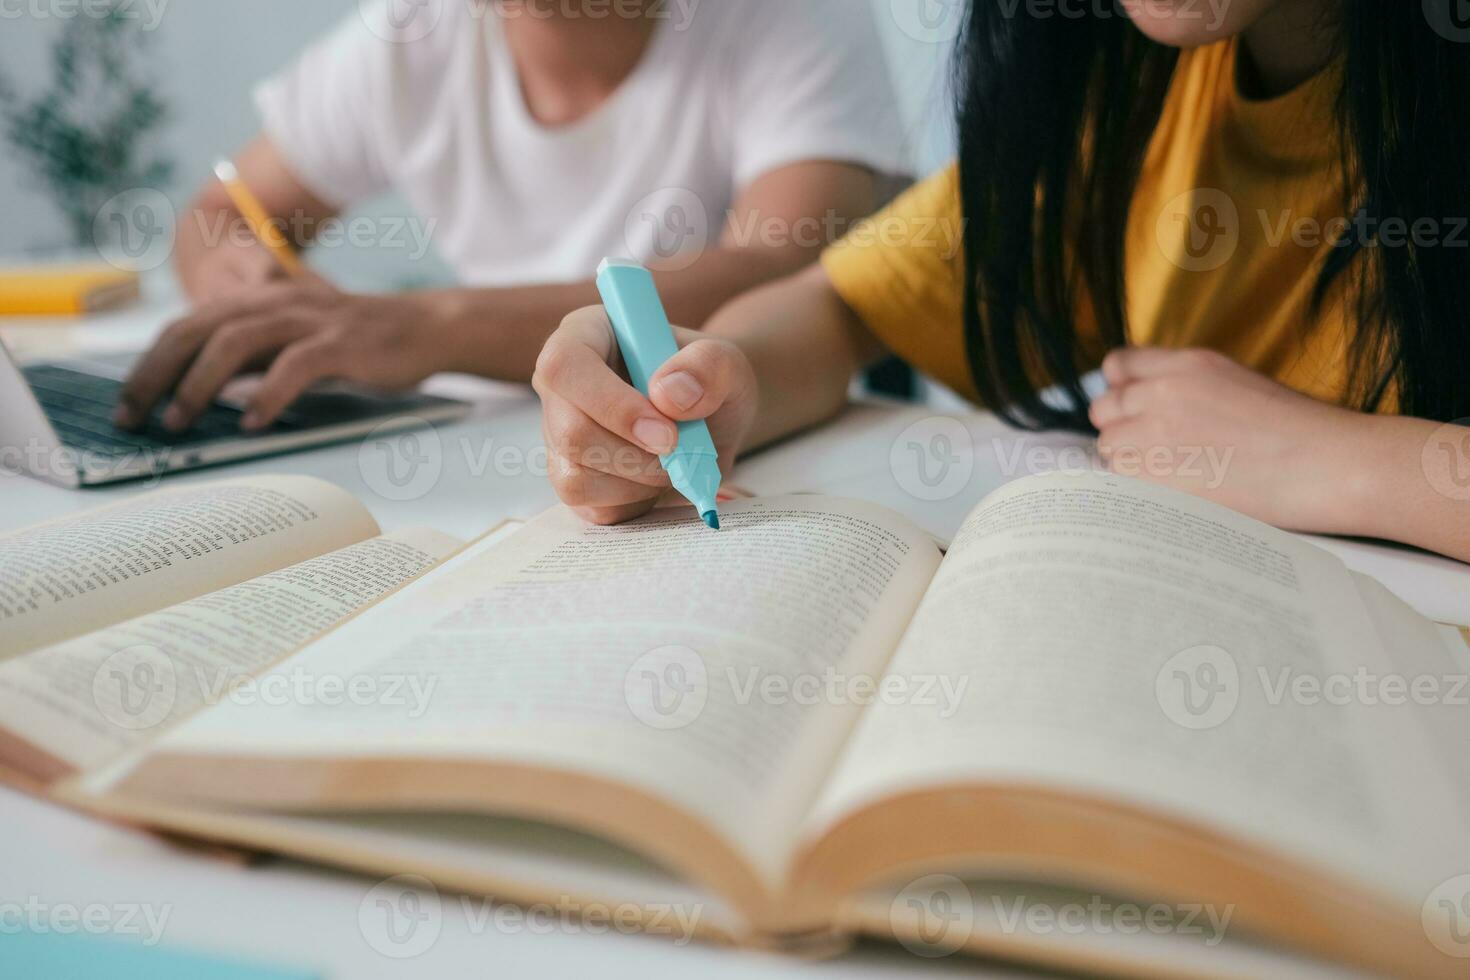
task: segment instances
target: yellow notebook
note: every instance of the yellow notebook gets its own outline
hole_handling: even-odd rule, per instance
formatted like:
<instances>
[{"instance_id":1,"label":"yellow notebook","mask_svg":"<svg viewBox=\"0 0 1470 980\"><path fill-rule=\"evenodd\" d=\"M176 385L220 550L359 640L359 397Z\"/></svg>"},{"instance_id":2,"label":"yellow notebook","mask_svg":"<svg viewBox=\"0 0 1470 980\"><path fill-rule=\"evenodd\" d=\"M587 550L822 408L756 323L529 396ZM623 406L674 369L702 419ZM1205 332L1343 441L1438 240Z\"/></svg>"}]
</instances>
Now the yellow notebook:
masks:
<instances>
[{"instance_id":1,"label":"yellow notebook","mask_svg":"<svg viewBox=\"0 0 1470 980\"><path fill-rule=\"evenodd\" d=\"M141 293L138 274L105 265L46 266L0 270L0 316L18 316L75 315L111 309L136 300Z\"/></svg>"}]
</instances>

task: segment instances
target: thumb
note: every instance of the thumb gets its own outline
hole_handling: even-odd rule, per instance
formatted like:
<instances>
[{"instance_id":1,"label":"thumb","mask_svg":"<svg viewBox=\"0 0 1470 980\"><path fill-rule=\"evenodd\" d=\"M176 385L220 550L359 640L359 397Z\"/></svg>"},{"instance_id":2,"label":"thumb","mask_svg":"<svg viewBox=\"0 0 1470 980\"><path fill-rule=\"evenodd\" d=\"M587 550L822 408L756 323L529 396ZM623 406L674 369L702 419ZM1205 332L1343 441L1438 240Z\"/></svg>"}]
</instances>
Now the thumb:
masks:
<instances>
[{"instance_id":1,"label":"thumb","mask_svg":"<svg viewBox=\"0 0 1470 980\"><path fill-rule=\"evenodd\" d=\"M649 397L655 408L673 421L687 421L708 418L730 402L739 398L749 386L749 366L740 350L727 341L704 338L693 341L665 364L650 382Z\"/></svg>"}]
</instances>

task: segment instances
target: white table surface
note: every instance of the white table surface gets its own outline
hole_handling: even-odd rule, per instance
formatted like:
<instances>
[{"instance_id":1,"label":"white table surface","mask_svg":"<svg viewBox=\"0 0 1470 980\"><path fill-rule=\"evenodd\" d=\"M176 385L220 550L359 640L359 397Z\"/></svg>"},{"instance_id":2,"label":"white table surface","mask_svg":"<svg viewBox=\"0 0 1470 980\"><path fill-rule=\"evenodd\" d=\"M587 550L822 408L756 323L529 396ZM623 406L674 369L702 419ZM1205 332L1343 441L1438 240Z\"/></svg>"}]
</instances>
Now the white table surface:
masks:
<instances>
[{"instance_id":1,"label":"white table surface","mask_svg":"<svg viewBox=\"0 0 1470 980\"><path fill-rule=\"evenodd\" d=\"M375 881L284 862L247 869L169 848L147 836L94 822L14 792L0 790L0 901L32 898L51 906L146 905L169 914L164 941L170 945L271 960L341 978L564 976L633 977L681 976L738 977L1012 975L1004 970L955 961L921 961L887 949L868 946L831 963L809 963L714 948L676 948L667 941L561 930L545 934L498 930L446 898L441 936L428 952L410 961L391 960L375 951L358 925L360 908ZM474 397L477 413L463 423L381 444L371 441L169 478L170 483L263 473L308 473L336 483L361 498L386 530L425 524L468 539L508 517L529 517L555 502L544 476L538 403L523 389L441 378L435 390ZM733 481L756 492L817 491L867 497L903 510L939 537L947 537L970 506L999 484L1080 444L1068 436L1019 436L1028 454L1017 468L1012 455L1018 438L988 416L937 417L922 407L863 406L829 429L768 451L743 465ZM1420 553L1355 542L1326 542L1353 566L1377 576L1421 610L1440 621L1470 623L1470 576L1464 566ZM138 348L180 307L153 282L149 302L131 311L67 326L0 320L0 334L20 357ZM146 491L139 483L103 490L69 491L16 475L0 474L0 531ZM917 483L907 447L930 444L937 433L962 474L937 502L928 485ZM402 489L385 479L388 454L406 452L423 461L418 478Z\"/></svg>"}]
</instances>

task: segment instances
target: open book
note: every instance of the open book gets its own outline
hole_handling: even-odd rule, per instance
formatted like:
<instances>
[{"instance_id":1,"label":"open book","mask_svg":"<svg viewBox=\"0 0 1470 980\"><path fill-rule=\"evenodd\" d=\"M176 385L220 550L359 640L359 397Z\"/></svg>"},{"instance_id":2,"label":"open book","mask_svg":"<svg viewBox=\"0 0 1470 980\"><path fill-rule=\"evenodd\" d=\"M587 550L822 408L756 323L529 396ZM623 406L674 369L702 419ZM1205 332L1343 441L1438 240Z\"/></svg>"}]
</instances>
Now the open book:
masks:
<instances>
[{"instance_id":1,"label":"open book","mask_svg":"<svg viewBox=\"0 0 1470 980\"><path fill-rule=\"evenodd\" d=\"M1085 909L1130 908L1179 939L1189 923L1376 972L1426 977L1463 975L1455 878L1470 871L1466 719L1450 693L1470 667L1463 642L1315 547L1198 499L1118 478L1089 474L1024 479L982 501L944 557L922 531L875 505L813 496L742 501L723 508L720 534L685 513L660 512L630 526L596 529L557 509L516 532L482 540L274 666L243 690L136 744L76 725L76 704L0 674L1 720L19 760L64 760L75 775L51 790L77 806L181 832L515 902L616 913L652 931L809 950L861 932L893 938L926 955L965 950L1138 975L1284 976L1208 937L1182 959L1135 954L1097 928L1082 942L1065 923L1037 926L1042 884ZM311 681L359 678L369 695L418 684L423 700L365 696L324 703Z\"/></svg>"},{"instance_id":2,"label":"open book","mask_svg":"<svg viewBox=\"0 0 1470 980\"><path fill-rule=\"evenodd\" d=\"M305 477L265 477L203 484L148 494L0 536L0 765L31 781L46 781L95 767L150 739L353 614L428 570L463 544L438 532L421 528L384 536L362 503L331 484ZM35 714L46 735L41 745L12 736Z\"/></svg>"}]
</instances>

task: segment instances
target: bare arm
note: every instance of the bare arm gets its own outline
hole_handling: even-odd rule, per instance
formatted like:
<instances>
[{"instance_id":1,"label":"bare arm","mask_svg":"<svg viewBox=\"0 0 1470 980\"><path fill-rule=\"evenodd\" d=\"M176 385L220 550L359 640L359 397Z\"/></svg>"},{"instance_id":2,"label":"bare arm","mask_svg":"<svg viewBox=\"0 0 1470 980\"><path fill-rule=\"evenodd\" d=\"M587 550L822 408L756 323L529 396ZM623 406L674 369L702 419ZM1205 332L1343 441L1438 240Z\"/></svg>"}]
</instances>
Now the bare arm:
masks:
<instances>
[{"instance_id":1,"label":"bare arm","mask_svg":"<svg viewBox=\"0 0 1470 980\"><path fill-rule=\"evenodd\" d=\"M314 382L340 378L386 389L405 389L438 372L455 371L514 381L529 381L542 347L567 311L599 301L594 282L498 289L463 288L377 296L345 293L318 277L284 281L263 248L238 234L242 223L221 187L206 187L180 227L178 266L189 294L202 304L194 314L172 325L136 367L125 389L117 417L123 426L140 426L159 402L170 401L163 423L173 429L186 429L233 376L255 369L267 372L244 420L248 429L267 426ZM742 193L723 238L684 270L658 274L659 284L673 318L699 327L725 302L755 285L776 279L813 261L827 242L811 228L842 227L876 207L880 179L861 167L831 162L794 164L763 176ZM304 245L332 210L297 182L272 144L261 137L236 160L242 176L272 214L287 223L288 236ZM220 238L220 227L236 229L235 237Z\"/></svg>"},{"instance_id":2,"label":"bare arm","mask_svg":"<svg viewBox=\"0 0 1470 980\"><path fill-rule=\"evenodd\" d=\"M827 243L822 235L810 235L812 227L827 227L835 215L837 227L871 212L878 204L878 178L862 168L825 161L793 165L763 176L743 193L717 246L704 252L688 268L654 274L672 321L699 329L728 301L755 287L790 274L811 263ZM568 312L601 302L594 280L572 284L496 289L459 289L442 291L425 297L434 307L431 320L445 350L456 352L454 362L439 365L441 370L455 370L503 380L528 381L545 342Z\"/></svg>"},{"instance_id":3,"label":"bare arm","mask_svg":"<svg viewBox=\"0 0 1470 980\"><path fill-rule=\"evenodd\" d=\"M1351 523L1357 530L1346 532L1400 541L1470 563L1470 426L1444 425L1413 418L1372 417L1366 426L1366 452L1356 461L1357 476Z\"/></svg>"},{"instance_id":4,"label":"bare arm","mask_svg":"<svg viewBox=\"0 0 1470 980\"><path fill-rule=\"evenodd\" d=\"M830 419L846 408L850 384L855 374L879 361L886 354L882 345L837 294L820 265L798 275L745 294L719 312L708 324L705 334L733 342L750 362L758 385L758 410L747 438L738 450L750 451Z\"/></svg>"}]
</instances>

